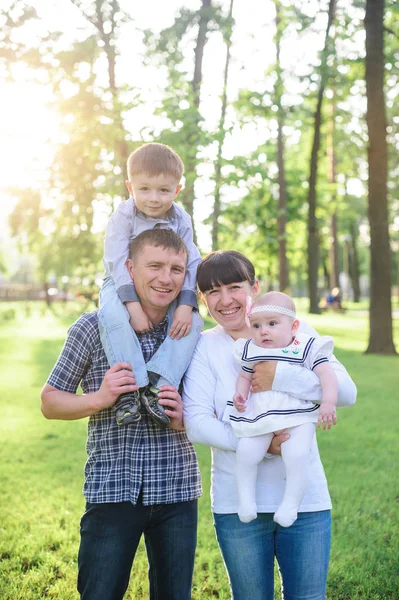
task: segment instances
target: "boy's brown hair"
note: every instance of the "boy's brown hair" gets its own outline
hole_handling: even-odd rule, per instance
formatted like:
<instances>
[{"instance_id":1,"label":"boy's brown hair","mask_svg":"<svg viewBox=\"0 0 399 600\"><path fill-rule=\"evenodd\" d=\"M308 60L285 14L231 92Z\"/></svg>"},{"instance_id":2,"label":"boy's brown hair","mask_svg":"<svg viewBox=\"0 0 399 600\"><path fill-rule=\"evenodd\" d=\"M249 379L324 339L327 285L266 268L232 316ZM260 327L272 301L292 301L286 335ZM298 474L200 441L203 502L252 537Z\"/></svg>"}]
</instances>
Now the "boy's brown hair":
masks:
<instances>
[{"instance_id":1,"label":"boy's brown hair","mask_svg":"<svg viewBox=\"0 0 399 600\"><path fill-rule=\"evenodd\" d=\"M184 174L184 166L182 161L176 152L166 145L158 143L148 143L140 147L131 153L127 161L127 175L130 182L134 176L144 173L150 176L169 175L175 176L178 183Z\"/></svg>"}]
</instances>

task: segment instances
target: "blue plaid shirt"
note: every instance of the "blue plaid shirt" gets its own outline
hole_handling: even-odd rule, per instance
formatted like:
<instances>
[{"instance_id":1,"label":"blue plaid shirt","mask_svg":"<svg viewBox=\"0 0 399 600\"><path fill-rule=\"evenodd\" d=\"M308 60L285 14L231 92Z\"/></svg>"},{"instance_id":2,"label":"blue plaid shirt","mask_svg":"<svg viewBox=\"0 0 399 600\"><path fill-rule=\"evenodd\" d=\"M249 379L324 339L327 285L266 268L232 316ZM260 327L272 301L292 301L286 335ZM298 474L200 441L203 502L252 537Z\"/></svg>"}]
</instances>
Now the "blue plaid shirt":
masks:
<instances>
[{"instance_id":1,"label":"blue plaid shirt","mask_svg":"<svg viewBox=\"0 0 399 600\"><path fill-rule=\"evenodd\" d=\"M202 493L200 475L195 450L187 438L185 431L176 431L170 428L161 429L154 424L146 412L142 412L142 419L136 424L121 427L116 424L114 407L103 410L90 417L88 425L88 437L86 447L88 457L85 467L84 495L87 501L95 503L110 503L129 501L135 505L141 490L143 505L150 505L188 501L198 498ZM48 384L60 390L75 393L80 383L83 393L93 393L99 389L109 365L100 340L97 311L82 315L71 327L60 355L48 379ZM139 336L145 361L149 360L166 337L167 319L148 333Z\"/></svg>"}]
</instances>

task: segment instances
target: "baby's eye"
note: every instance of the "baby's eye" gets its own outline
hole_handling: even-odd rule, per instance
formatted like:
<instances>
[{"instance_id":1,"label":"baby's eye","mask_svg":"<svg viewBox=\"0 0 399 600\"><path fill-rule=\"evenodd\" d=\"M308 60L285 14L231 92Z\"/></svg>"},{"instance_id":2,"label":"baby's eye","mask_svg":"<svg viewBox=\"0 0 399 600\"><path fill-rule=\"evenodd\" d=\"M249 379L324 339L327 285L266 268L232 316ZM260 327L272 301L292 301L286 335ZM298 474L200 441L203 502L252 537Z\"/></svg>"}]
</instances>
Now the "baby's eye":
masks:
<instances>
[{"instance_id":1,"label":"baby's eye","mask_svg":"<svg viewBox=\"0 0 399 600\"><path fill-rule=\"evenodd\" d=\"M254 329L259 329L260 327L261 326L257 323L254 323L253 326Z\"/></svg>"},{"instance_id":2,"label":"baby's eye","mask_svg":"<svg viewBox=\"0 0 399 600\"><path fill-rule=\"evenodd\" d=\"M272 327L273 327L278 324L277 323L276 321L270 321L269 325Z\"/></svg>"}]
</instances>

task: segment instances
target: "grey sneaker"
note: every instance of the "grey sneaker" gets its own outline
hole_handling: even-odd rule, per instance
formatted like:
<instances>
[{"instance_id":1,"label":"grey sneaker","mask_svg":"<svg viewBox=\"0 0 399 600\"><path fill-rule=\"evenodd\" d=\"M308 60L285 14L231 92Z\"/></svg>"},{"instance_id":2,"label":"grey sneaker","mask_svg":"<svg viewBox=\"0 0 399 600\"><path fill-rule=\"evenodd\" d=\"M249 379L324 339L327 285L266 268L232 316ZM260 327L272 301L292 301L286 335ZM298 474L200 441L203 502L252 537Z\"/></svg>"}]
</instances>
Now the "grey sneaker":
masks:
<instances>
[{"instance_id":1,"label":"grey sneaker","mask_svg":"<svg viewBox=\"0 0 399 600\"><path fill-rule=\"evenodd\" d=\"M119 396L115 404L116 414L116 421L119 426L122 426L137 423L141 419L140 406L140 402L139 393L140 392L136 391L123 394Z\"/></svg>"},{"instance_id":2,"label":"grey sneaker","mask_svg":"<svg viewBox=\"0 0 399 600\"><path fill-rule=\"evenodd\" d=\"M141 390L140 391L140 400L142 405L148 413L153 421L160 426L166 428L170 423L170 419L165 413L163 406L159 405L158 400L158 395L159 389L154 386L148 386Z\"/></svg>"}]
</instances>

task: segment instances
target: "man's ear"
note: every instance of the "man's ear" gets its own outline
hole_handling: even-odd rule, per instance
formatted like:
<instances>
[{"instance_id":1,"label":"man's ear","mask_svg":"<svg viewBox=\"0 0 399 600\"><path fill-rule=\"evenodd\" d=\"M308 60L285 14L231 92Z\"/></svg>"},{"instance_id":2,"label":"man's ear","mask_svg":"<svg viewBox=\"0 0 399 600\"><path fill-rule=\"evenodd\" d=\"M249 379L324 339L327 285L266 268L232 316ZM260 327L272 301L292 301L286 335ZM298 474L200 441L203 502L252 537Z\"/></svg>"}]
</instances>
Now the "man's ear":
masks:
<instances>
[{"instance_id":1,"label":"man's ear","mask_svg":"<svg viewBox=\"0 0 399 600\"><path fill-rule=\"evenodd\" d=\"M292 324L292 333L294 336L297 332L300 324L300 321L297 319L295 319Z\"/></svg>"},{"instance_id":2,"label":"man's ear","mask_svg":"<svg viewBox=\"0 0 399 600\"><path fill-rule=\"evenodd\" d=\"M128 258L125 264L128 270L130 276L133 281L134 281L134 267L132 259Z\"/></svg>"},{"instance_id":3,"label":"man's ear","mask_svg":"<svg viewBox=\"0 0 399 600\"><path fill-rule=\"evenodd\" d=\"M132 183L128 180L126 180L125 183L125 185L127 189L128 190L130 195L133 196L133 192Z\"/></svg>"},{"instance_id":4,"label":"man's ear","mask_svg":"<svg viewBox=\"0 0 399 600\"><path fill-rule=\"evenodd\" d=\"M181 190L182 188L182 184L179 184L176 188L174 198L176 198L178 194Z\"/></svg>"}]
</instances>

